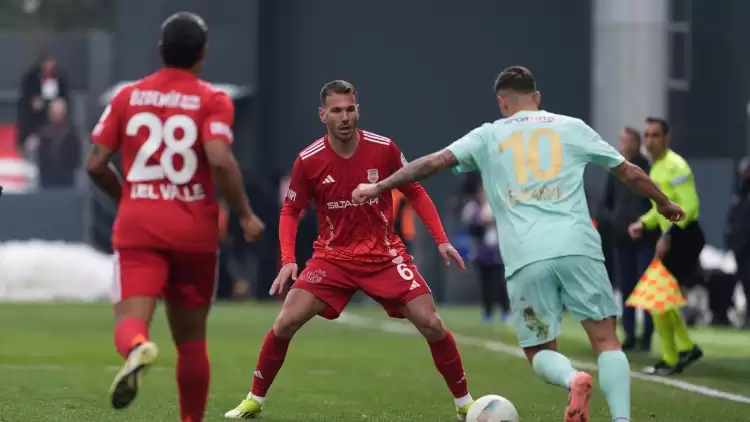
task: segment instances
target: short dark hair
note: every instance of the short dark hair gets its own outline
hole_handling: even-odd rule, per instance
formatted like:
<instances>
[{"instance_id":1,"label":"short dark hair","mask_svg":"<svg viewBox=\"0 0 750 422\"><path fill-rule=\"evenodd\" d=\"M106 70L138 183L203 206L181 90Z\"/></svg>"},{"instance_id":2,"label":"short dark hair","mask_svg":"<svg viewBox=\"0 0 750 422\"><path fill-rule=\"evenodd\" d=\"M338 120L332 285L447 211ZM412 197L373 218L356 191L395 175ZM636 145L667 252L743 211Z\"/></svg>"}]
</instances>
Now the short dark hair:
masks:
<instances>
[{"instance_id":1,"label":"short dark hair","mask_svg":"<svg viewBox=\"0 0 750 422\"><path fill-rule=\"evenodd\" d=\"M641 143L641 138L640 134L637 130L632 127L628 126L623 127L623 131L635 139L639 146Z\"/></svg>"},{"instance_id":2,"label":"short dark hair","mask_svg":"<svg viewBox=\"0 0 750 422\"><path fill-rule=\"evenodd\" d=\"M663 135L668 135L670 132L670 126L667 120L663 118L655 117L647 117L644 121L648 124L659 124L663 132Z\"/></svg>"},{"instance_id":3,"label":"short dark hair","mask_svg":"<svg viewBox=\"0 0 750 422\"><path fill-rule=\"evenodd\" d=\"M494 86L495 94L502 90L506 90L521 93L532 93L537 90L534 76L527 68L520 66L512 66L503 70L496 79Z\"/></svg>"},{"instance_id":4,"label":"short dark hair","mask_svg":"<svg viewBox=\"0 0 750 422\"><path fill-rule=\"evenodd\" d=\"M353 84L343 80L335 80L326 83L321 89L320 93L320 97L321 105L324 105L327 97L332 94L353 94L356 98L357 94L356 89Z\"/></svg>"},{"instance_id":5,"label":"short dark hair","mask_svg":"<svg viewBox=\"0 0 750 422\"><path fill-rule=\"evenodd\" d=\"M162 25L161 30L161 45L160 49L163 62L165 66L186 69L190 69L201 59L208 35L208 29L203 19L198 15L188 12L178 12L167 18Z\"/></svg>"}]
</instances>

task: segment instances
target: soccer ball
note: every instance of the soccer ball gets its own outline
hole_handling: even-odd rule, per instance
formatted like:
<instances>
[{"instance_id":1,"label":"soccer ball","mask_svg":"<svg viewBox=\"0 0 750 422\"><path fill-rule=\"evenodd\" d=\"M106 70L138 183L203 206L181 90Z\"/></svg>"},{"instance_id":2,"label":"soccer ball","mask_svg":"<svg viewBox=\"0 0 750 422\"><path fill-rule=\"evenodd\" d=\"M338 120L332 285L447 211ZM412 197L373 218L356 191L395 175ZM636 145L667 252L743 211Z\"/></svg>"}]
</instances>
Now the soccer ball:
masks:
<instances>
[{"instance_id":1,"label":"soccer ball","mask_svg":"<svg viewBox=\"0 0 750 422\"><path fill-rule=\"evenodd\" d=\"M506 398L496 395L486 395L476 400L469 409L465 422L519 422L519 417L518 412L512 403Z\"/></svg>"}]
</instances>

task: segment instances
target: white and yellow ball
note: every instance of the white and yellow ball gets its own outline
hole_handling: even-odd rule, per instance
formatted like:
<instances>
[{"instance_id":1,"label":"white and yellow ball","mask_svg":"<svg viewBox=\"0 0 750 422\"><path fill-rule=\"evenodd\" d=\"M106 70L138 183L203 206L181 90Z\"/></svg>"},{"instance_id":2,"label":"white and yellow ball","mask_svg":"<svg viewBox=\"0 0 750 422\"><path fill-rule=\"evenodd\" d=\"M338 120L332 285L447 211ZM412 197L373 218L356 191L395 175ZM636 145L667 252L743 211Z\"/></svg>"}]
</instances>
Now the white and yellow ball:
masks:
<instances>
[{"instance_id":1,"label":"white and yellow ball","mask_svg":"<svg viewBox=\"0 0 750 422\"><path fill-rule=\"evenodd\" d=\"M519 422L519 415L514 405L507 399L501 396L495 395L486 395L476 400L469 409L465 422Z\"/></svg>"}]
</instances>

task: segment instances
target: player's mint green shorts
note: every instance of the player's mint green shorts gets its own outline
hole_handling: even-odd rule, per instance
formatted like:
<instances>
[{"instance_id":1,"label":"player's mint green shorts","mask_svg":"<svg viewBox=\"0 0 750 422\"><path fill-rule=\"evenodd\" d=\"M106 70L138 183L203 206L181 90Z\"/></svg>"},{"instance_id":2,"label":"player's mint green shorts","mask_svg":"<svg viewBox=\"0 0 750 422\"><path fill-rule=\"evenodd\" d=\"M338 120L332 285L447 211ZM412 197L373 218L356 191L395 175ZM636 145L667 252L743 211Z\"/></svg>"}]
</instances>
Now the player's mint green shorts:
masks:
<instances>
[{"instance_id":1,"label":"player's mint green shorts","mask_svg":"<svg viewBox=\"0 0 750 422\"><path fill-rule=\"evenodd\" d=\"M619 316L620 310L612 289L604 263L598 260L584 256L567 256L531 263L519 269L509 277L507 284L516 332L521 347L532 347L552 341L561 334L561 323L564 310L570 311L578 321L589 319L598 321L614 316Z\"/></svg>"}]
</instances>

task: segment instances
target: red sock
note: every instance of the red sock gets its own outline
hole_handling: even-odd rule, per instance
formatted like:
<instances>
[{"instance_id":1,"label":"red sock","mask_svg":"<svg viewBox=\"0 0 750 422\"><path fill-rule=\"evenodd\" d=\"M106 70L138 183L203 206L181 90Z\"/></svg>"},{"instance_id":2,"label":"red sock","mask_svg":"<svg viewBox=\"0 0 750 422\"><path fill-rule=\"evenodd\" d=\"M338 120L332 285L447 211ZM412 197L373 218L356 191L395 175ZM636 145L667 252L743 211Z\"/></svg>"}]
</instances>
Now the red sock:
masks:
<instances>
[{"instance_id":1,"label":"red sock","mask_svg":"<svg viewBox=\"0 0 750 422\"><path fill-rule=\"evenodd\" d=\"M460 398L469 394L468 389L468 385L461 359L455 340L451 332L447 332L443 339L433 342L428 342L436 368L440 372L454 397L455 398Z\"/></svg>"},{"instance_id":2,"label":"red sock","mask_svg":"<svg viewBox=\"0 0 750 422\"><path fill-rule=\"evenodd\" d=\"M259 354L258 360L254 374L253 383L251 391L252 395L265 398L268 390L273 382L284 361L287 351L291 339L277 337L271 329L266 336Z\"/></svg>"},{"instance_id":3,"label":"red sock","mask_svg":"<svg viewBox=\"0 0 750 422\"><path fill-rule=\"evenodd\" d=\"M129 317L123 319L118 322L114 330L114 340L117 351L123 358L127 358L128 355L132 348L139 344L149 340L148 327L144 321L138 318Z\"/></svg>"},{"instance_id":4,"label":"red sock","mask_svg":"<svg viewBox=\"0 0 750 422\"><path fill-rule=\"evenodd\" d=\"M200 340L178 345L177 374L181 418L181 422L203 422L209 392L210 374L210 364L205 340Z\"/></svg>"}]
</instances>

